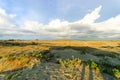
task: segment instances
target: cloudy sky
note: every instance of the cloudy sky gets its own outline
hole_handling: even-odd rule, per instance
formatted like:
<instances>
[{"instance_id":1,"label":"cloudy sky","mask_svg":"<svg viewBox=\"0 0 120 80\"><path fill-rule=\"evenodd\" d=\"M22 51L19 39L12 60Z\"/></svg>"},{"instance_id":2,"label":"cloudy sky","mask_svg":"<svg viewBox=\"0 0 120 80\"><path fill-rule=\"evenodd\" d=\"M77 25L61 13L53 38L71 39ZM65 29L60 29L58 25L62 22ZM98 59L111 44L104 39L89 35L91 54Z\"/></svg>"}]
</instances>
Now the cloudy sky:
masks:
<instances>
[{"instance_id":1,"label":"cloudy sky","mask_svg":"<svg viewBox=\"0 0 120 80\"><path fill-rule=\"evenodd\" d=\"M114 39L120 40L120 0L0 0L0 39L71 39L90 40L116 40Z\"/></svg>"}]
</instances>

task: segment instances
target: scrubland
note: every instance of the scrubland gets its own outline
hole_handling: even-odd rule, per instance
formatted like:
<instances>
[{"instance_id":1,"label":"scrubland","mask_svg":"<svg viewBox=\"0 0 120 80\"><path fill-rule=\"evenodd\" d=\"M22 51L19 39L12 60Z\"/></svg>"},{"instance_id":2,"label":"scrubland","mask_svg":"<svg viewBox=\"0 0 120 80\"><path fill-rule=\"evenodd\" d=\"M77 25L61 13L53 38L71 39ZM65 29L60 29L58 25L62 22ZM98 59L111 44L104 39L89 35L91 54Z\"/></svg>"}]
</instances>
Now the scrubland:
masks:
<instances>
[{"instance_id":1,"label":"scrubland","mask_svg":"<svg viewBox=\"0 0 120 80\"><path fill-rule=\"evenodd\" d=\"M97 41L92 41L66 40L0 40L0 80L120 80L120 40L115 40Z\"/></svg>"}]
</instances>

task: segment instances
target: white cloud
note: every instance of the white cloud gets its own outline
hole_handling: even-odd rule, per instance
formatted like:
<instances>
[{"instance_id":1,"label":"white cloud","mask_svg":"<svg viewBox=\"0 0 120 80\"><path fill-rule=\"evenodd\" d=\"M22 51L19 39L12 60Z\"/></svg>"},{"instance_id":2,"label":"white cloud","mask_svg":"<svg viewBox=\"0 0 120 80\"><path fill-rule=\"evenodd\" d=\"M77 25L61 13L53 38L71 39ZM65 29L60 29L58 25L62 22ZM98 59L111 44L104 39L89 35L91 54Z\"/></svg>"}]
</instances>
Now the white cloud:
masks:
<instances>
[{"instance_id":1,"label":"white cloud","mask_svg":"<svg viewBox=\"0 0 120 80\"><path fill-rule=\"evenodd\" d=\"M111 18L105 21L99 23L95 23L93 24L94 28L98 31L111 32L111 33L114 32L120 32L120 15L117 16L112 18Z\"/></svg>"},{"instance_id":2,"label":"white cloud","mask_svg":"<svg viewBox=\"0 0 120 80\"><path fill-rule=\"evenodd\" d=\"M5 27L11 28L9 27L15 27L15 25L16 24L12 23L12 21L15 16L14 14L6 14L5 10L0 8L0 27L6 28Z\"/></svg>"},{"instance_id":3,"label":"white cloud","mask_svg":"<svg viewBox=\"0 0 120 80\"><path fill-rule=\"evenodd\" d=\"M120 39L120 21L120 15L111 18L102 22L97 23L95 22L100 16L100 14L99 13L102 7L103 6L99 6L99 7L95 9L95 10L90 13L89 13L82 19L74 22L62 21L58 19L53 20L47 24L43 24L38 21L29 21L29 20L24 22L22 26L17 27L15 23L12 22L15 16L12 14L7 14L4 9L0 9L0 36L4 36L9 35L9 36L16 35L20 36L19 39L22 36L26 36L26 38L30 38L27 36L34 36L38 37L38 38L43 36L49 39L50 38L54 39L58 38L67 39Z\"/></svg>"},{"instance_id":4,"label":"white cloud","mask_svg":"<svg viewBox=\"0 0 120 80\"><path fill-rule=\"evenodd\" d=\"M103 6L100 6L97 8L92 12L87 14L80 22L84 23L88 23L88 24L96 22L94 21L100 17L99 13L102 7Z\"/></svg>"},{"instance_id":5,"label":"white cloud","mask_svg":"<svg viewBox=\"0 0 120 80\"><path fill-rule=\"evenodd\" d=\"M24 24L25 25L21 28L28 30L34 31L38 32L44 25L40 23L37 21L25 21Z\"/></svg>"}]
</instances>

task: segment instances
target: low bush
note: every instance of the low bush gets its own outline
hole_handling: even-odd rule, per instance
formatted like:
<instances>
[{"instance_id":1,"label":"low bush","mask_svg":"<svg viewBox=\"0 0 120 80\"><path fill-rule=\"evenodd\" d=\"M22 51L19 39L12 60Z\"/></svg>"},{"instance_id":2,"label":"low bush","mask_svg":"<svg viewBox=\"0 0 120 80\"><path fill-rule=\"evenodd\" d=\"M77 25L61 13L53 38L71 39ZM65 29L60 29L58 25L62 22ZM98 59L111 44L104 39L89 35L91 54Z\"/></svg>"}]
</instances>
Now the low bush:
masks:
<instances>
[{"instance_id":1,"label":"low bush","mask_svg":"<svg viewBox=\"0 0 120 80\"><path fill-rule=\"evenodd\" d=\"M119 70L115 68L111 70L113 71L115 77L119 78L120 80L120 70Z\"/></svg>"},{"instance_id":2,"label":"low bush","mask_svg":"<svg viewBox=\"0 0 120 80\"><path fill-rule=\"evenodd\" d=\"M82 61L78 58L73 58L75 59L68 59L64 60L60 59L56 59L58 60L58 64L59 62L62 66L63 67L72 68L72 69L80 66L81 62Z\"/></svg>"},{"instance_id":3,"label":"low bush","mask_svg":"<svg viewBox=\"0 0 120 80\"><path fill-rule=\"evenodd\" d=\"M16 77L21 76L22 72L22 70L18 71L9 75L5 77L5 80L14 80Z\"/></svg>"},{"instance_id":4,"label":"low bush","mask_svg":"<svg viewBox=\"0 0 120 80\"><path fill-rule=\"evenodd\" d=\"M33 57L38 58L42 58L43 57L41 53L33 52L32 55Z\"/></svg>"},{"instance_id":5,"label":"low bush","mask_svg":"<svg viewBox=\"0 0 120 80\"><path fill-rule=\"evenodd\" d=\"M120 78L120 70L117 68L111 67L103 64L99 64L89 60L85 62L90 68L94 69L98 69L102 72L109 74L118 78Z\"/></svg>"}]
</instances>

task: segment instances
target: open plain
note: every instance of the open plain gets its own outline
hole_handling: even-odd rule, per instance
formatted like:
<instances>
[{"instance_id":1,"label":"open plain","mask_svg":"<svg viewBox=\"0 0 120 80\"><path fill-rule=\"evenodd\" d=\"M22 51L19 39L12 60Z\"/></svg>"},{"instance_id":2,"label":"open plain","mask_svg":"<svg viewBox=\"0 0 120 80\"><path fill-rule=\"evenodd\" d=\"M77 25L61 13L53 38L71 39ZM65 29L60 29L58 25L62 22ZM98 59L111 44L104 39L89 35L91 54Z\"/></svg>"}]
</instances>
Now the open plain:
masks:
<instances>
[{"instance_id":1,"label":"open plain","mask_svg":"<svg viewBox=\"0 0 120 80\"><path fill-rule=\"evenodd\" d=\"M74 40L1 40L0 43L0 80L119 80L120 78L120 42L119 40L99 41L88 41L82 40L84 41Z\"/></svg>"}]
</instances>

